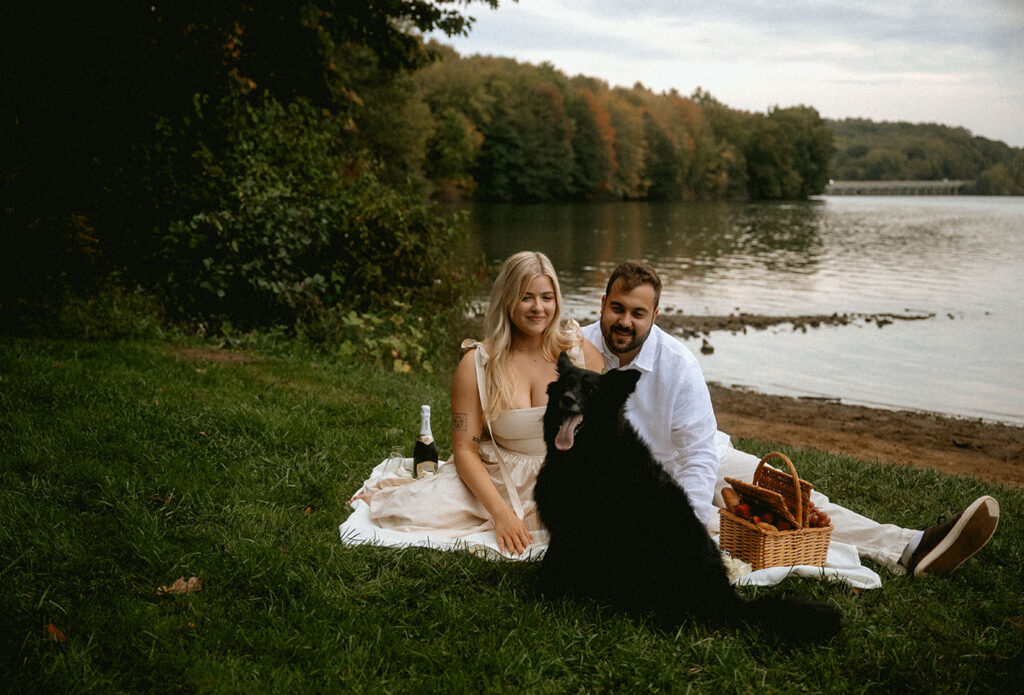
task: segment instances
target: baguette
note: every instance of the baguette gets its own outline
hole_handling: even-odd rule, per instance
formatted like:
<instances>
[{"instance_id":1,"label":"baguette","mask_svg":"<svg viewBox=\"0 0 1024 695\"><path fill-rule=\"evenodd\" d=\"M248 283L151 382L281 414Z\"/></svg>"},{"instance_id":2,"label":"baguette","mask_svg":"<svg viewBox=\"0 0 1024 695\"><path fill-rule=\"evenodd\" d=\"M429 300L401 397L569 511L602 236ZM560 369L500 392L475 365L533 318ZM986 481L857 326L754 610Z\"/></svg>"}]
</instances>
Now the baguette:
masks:
<instances>
[{"instance_id":1,"label":"baguette","mask_svg":"<svg viewBox=\"0 0 1024 695\"><path fill-rule=\"evenodd\" d=\"M735 513L734 511L736 506L741 503L741 499L739 493L731 487L727 487L722 489L721 493L725 507L729 511Z\"/></svg>"}]
</instances>

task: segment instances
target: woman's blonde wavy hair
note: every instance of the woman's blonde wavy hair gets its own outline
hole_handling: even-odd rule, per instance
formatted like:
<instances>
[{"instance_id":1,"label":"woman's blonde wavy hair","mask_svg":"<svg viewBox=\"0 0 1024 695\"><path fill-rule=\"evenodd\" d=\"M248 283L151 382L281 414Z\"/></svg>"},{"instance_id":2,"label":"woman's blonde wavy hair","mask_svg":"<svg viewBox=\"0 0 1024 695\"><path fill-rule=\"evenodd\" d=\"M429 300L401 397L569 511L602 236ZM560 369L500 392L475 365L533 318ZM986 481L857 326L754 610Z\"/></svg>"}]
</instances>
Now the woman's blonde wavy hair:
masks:
<instances>
[{"instance_id":1,"label":"woman's blonde wavy hair","mask_svg":"<svg viewBox=\"0 0 1024 695\"><path fill-rule=\"evenodd\" d=\"M567 332L561 324L562 297L556 272L548 257L541 252L524 251L515 254L506 259L492 288L484 325L489 358L485 367L487 403L482 404L486 420L492 420L511 407L514 389L510 373L511 343L515 327L511 320L511 310L523 296L529 283L537 276L546 275L551 279L555 292L555 310L551 321L542 335L542 351L545 359L556 362L561 351L569 350L580 338Z\"/></svg>"}]
</instances>

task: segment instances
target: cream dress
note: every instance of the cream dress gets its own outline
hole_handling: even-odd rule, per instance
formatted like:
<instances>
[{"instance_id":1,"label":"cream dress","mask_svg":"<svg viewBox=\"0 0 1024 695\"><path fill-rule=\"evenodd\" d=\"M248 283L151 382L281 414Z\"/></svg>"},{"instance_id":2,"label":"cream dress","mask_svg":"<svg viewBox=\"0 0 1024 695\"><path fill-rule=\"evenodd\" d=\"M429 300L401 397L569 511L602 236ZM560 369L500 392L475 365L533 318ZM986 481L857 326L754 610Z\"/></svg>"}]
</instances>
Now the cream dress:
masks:
<instances>
[{"instance_id":1,"label":"cream dress","mask_svg":"<svg viewBox=\"0 0 1024 695\"><path fill-rule=\"evenodd\" d=\"M399 477L367 482L361 492L373 492L368 502L370 518L374 524L385 529L453 538L494 530L494 524L485 508L458 476L454 462L450 459L441 465L435 475L418 479ZM543 417L546 405L505 411L484 427L484 437L479 446L480 457L497 491L523 521L533 537L534 543L547 543L547 533L541 523L534 498L534 485L546 452L543 436ZM488 358L483 344L468 339L461 344L464 349L475 348L476 377L482 403L487 401L484 386L484 366ZM581 340L568 353L575 364L585 366Z\"/></svg>"}]
</instances>

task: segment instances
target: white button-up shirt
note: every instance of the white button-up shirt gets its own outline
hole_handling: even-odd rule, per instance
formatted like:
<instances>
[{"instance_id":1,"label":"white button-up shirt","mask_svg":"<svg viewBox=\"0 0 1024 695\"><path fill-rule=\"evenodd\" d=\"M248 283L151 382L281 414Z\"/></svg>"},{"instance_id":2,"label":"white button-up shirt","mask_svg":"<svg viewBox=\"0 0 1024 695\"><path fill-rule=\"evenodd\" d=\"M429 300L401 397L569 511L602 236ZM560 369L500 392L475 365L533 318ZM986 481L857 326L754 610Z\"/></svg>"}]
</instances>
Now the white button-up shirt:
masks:
<instances>
[{"instance_id":1,"label":"white button-up shirt","mask_svg":"<svg viewBox=\"0 0 1024 695\"><path fill-rule=\"evenodd\" d=\"M639 352L625 368L640 370L642 375L626 406L626 417L648 445L654 457L687 494L697 516L706 526L716 512L712 503L720 460L716 447L717 426L707 385L697 359L680 341L653 325L650 333ZM602 352L607 370L619 368L619 357L609 350L603 338L598 321L583 327L584 336Z\"/></svg>"}]
</instances>

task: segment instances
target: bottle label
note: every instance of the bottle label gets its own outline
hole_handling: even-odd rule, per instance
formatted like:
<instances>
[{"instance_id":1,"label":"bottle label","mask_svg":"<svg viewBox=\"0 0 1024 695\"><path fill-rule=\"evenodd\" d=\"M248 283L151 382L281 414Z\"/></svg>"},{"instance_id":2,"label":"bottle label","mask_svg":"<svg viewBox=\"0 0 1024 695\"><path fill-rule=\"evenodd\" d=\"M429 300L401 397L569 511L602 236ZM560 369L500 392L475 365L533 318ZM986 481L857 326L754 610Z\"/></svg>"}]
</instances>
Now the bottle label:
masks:
<instances>
[{"instance_id":1,"label":"bottle label","mask_svg":"<svg viewBox=\"0 0 1024 695\"><path fill-rule=\"evenodd\" d=\"M418 478L425 474L430 474L435 473L438 465L438 456L436 444L431 436L427 435L418 438L415 444L413 459L413 476Z\"/></svg>"}]
</instances>

